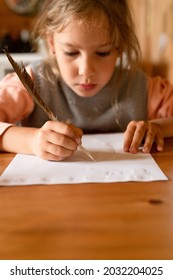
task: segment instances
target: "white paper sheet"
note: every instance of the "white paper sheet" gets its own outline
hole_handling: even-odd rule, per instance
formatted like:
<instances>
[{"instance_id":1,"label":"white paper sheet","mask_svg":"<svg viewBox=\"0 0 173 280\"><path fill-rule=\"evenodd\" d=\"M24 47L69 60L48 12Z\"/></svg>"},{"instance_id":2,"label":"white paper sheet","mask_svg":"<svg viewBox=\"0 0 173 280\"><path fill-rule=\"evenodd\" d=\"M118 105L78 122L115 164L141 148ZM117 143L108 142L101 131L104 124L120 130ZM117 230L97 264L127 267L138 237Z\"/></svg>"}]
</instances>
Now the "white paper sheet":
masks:
<instances>
[{"instance_id":1,"label":"white paper sheet","mask_svg":"<svg viewBox=\"0 0 173 280\"><path fill-rule=\"evenodd\" d=\"M76 151L73 156L62 162L54 162L43 160L35 156L17 154L0 178L0 185L21 185L44 184L54 184L98 182L114 182L137 181L154 181L167 180L167 178L160 169L150 154L144 154L140 152L134 155L123 152L122 148L123 142L123 134L106 134L84 135L82 145L91 152L96 161L97 162L93 162L86 157L81 151Z\"/></svg>"}]
</instances>

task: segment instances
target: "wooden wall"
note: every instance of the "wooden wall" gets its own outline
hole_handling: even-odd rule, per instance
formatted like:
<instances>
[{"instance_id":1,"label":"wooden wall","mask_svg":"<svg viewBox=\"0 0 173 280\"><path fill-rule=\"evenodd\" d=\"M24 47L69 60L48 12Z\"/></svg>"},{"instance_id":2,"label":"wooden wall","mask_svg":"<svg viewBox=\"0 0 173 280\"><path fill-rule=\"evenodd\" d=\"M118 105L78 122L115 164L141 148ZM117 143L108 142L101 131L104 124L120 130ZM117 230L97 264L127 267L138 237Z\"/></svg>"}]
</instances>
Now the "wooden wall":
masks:
<instances>
[{"instance_id":1,"label":"wooden wall","mask_svg":"<svg viewBox=\"0 0 173 280\"><path fill-rule=\"evenodd\" d=\"M143 67L149 74L154 75L158 74L165 77L169 78L173 83L173 0L128 0L131 4L133 10L134 20L136 24L136 29L140 43L142 51L143 59Z\"/></svg>"}]
</instances>

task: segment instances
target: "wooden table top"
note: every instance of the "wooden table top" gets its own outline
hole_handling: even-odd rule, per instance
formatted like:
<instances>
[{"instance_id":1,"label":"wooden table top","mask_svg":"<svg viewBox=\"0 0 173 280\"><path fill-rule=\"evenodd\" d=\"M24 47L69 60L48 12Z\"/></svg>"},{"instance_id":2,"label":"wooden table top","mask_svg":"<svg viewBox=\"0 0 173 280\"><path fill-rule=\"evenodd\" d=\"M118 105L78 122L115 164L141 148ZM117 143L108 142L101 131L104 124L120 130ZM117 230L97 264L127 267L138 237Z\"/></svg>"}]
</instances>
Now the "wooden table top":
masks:
<instances>
[{"instance_id":1,"label":"wooden table top","mask_svg":"<svg viewBox=\"0 0 173 280\"><path fill-rule=\"evenodd\" d=\"M169 259L173 259L173 139L167 139L165 145L165 151L162 153L151 152L154 158L169 180L168 181L146 182L104 183L64 185L8 186L0 186L0 259L47 260L51 259L64 260L93 260L91 259L99 260L104 259L111 260L125 260L144 259L148 260ZM0 153L0 175L15 155L14 154Z\"/></svg>"}]
</instances>

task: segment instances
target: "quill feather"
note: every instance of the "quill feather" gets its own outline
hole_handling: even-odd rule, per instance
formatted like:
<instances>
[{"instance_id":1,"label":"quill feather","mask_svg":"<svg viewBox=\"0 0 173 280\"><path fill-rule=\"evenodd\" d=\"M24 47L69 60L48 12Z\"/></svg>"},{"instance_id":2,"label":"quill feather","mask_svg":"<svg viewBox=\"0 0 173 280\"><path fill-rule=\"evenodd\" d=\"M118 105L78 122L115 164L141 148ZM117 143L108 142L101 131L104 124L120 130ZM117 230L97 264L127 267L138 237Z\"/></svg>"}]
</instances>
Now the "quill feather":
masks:
<instances>
[{"instance_id":1,"label":"quill feather","mask_svg":"<svg viewBox=\"0 0 173 280\"><path fill-rule=\"evenodd\" d=\"M43 100L35 89L33 80L27 72L24 65L22 64L21 66L16 63L12 57L8 52L8 48L6 47L4 47L3 51L4 51L6 55L14 70L18 76L20 80L28 92L32 97L38 106L40 106L50 120L57 121L57 119L53 112L50 109ZM93 161L95 161L93 157L90 153L90 152L85 149L82 145L78 145L78 148L84 153Z\"/></svg>"}]
</instances>

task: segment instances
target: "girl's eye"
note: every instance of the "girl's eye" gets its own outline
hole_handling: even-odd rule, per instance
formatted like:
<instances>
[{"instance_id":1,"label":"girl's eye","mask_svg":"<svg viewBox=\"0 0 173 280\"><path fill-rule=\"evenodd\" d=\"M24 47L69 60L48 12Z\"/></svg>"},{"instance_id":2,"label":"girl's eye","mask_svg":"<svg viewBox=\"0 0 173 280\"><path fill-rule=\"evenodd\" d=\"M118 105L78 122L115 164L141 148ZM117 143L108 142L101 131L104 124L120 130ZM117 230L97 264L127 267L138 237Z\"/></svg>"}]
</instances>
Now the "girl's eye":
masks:
<instances>
[{"instance_id":1,"label":"girl's eye","mask_svg":"<svg viewBox=\"0 0 173 280\"><path fill-rule=\"evenodd\" d=\"M74 56L78 55L78 52L73 51L75 52L71 52L65 51L65 53L64 51L65 55L70 56Z\"/></svg>"},{"instance_id":2,"label":"girl's eye","mask_svg":"<svg viewBox=\"0 0 173 280\"><path fill-rule=\"evenodd\" d=\"M96 52L97 55L103 57L109 56L111 53L111 51L106 51L108 52Z\"/></svg>"}]
</instances>

